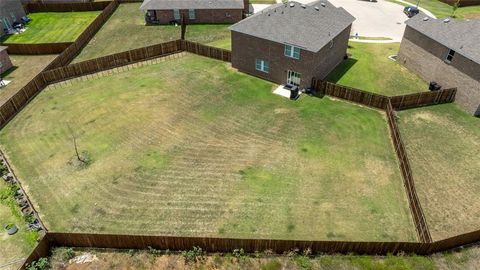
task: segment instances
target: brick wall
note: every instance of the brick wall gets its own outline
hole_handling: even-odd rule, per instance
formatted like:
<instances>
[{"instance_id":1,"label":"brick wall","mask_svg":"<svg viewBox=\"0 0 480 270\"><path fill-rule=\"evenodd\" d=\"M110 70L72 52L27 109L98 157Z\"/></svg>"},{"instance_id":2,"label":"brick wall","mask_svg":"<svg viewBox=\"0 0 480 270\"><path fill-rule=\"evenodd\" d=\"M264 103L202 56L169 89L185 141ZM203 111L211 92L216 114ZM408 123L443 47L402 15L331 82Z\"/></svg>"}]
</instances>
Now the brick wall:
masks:
<instances>
[{"instance_id":1,"label":"brick wall","mask_svg":"<svg viewBox=\"0 0 480 270\"><path fill-rule=\"evenodd\" d=\"M279 43L236 32L232 31L232 66L243 72L280 84L286 84L287 78L288 70L292 70L301 74L301 78L300 87L305 88L311 86L312 78L323 79L342 61L346 53L350 31L350 26L333 39L333 43L328 44L316 53L304 50L300 51L300 59L294 59L284 55L284 44ZM255 59L260 59L268 62L270 69L269 74L255 69Z\"/></svg>"},{"instance_id":2,"label":"brick wall","mask_svg":"<svg viewBox=\"0 0 480 270\"><path fill-rule=\"evenodd\" d=\"M426 81L436 81L445 88L457 87L456 102L464 108L468 112L475 115L480 115L480 64L474 62L456 53L450 65L444 61L449 49L409 27L407 27L405 34L400 47L398 58L399 63L414 71Z\"/></svg>"},{"instance_id":3,"label":"brick wall","mask_svg":"<svg viewBox=\"0 0 480 270\"><path fill-rule=\"evenodd\" d=\"M7 52L7 50L0 50L0 75L12 67L12 63Z\"/></svg>"},{"instance_id":4,"label":"brick wall","mask_svg":"<svg viewBox=\"0 0 480 270\"><path fill-rule=\"evenodd\" d=\"M243 16L243 9L195 9L195 20L188 20L188 23L192 24L197 23L214 23L212 24L221 23L225 23L232 24L242 20ZM175 19L173 10L155 10L155 16L159 24L167 24L171 21ZM181 15L185 16L185 18L189 18L189 14L188 10L180 10Z\"/></svg>"}]
</instances>

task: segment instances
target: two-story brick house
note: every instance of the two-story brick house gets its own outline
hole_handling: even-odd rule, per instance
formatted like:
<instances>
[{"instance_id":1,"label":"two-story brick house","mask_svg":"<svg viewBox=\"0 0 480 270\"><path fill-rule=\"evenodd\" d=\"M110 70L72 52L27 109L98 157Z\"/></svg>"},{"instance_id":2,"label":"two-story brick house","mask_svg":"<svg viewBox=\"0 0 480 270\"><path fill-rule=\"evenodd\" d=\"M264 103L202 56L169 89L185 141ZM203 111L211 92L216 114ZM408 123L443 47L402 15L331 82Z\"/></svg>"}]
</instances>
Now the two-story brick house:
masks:
<instances>
[{"instance_id":1,"label":"two-story brick house","mask_svg":"<svg viewBox=\"0 0 480 270\"><path fill-rule=\"evenodd\" d=\"M298 86L302 88L310 87L312 78L324 79L343 59L346 55L352 22L356 19L342 8L338 8L326 1L318 1L307 5L303 5L297 2L290 2L283 4L275 4L264 10L245 19L230 27L232 42L232 66L240 71L281 84Z\"/></svg>"},{"instance_id":2,"label":"two-story brick house","mask_svg":"<svg viewBox=\"0 0 480 270\"><path fill-rule=\"evenodd\" d=\"M20 0L0 0L0 23L1 27L0 32L0 36L3 36L6 32L6 30L11 29L14 22L20 21L22 17L26 15Z\"/></svg>"},{"instance_id":3,"label":"two-story brick house","mask_svg":"<svg viewBox=\"0 0 480 270\"><path fill-rule=\"evenodd\" d=\"M156 24L168 24L173 22L180 23L183 17L187 20L189 24L198 23L235 23L243 19L249 11L249 0L144 0L140 8L141 10L145 12L145 19L147 23Z\"/></svg>"},{"instance_id":4,"label":"two-story brick house","mask_svg":"<svg viewBox=\"0 0 480 270\"><path fill-rule=\"evenodd\" d=\"M421 77L427 81L437 81L443 88L457 87L456 102L464 108L468 112L478 116L480 115L480 21L476 20L468 21L457 21L449 19L443 20L430 18L420 14L408 20L404 35L402 40L398 57L398 62L415 72Z\"/></svg>"}]
</instances>

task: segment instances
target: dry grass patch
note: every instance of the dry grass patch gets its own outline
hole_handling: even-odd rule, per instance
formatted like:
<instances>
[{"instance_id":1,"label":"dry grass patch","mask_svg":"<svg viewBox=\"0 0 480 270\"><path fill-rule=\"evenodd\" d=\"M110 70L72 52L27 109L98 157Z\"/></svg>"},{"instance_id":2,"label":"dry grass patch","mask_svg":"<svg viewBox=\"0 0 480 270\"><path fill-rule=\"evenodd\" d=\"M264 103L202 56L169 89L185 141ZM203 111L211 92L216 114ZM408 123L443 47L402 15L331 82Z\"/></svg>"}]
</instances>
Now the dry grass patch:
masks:
<instances>
[{"instance_id":1,"label":"dry grass patch","mask_svg":"<svg viewBox=\"0 0 480 270\"><path fill-rule=\"evenodd\" d=\"M416 239L396 159L383 113L339 101L305 97L296 102L271 94L271 83L233 71L222 62L188 54L182 58L117 74L44 91L0 133L0 139L49 228L54 231L102 232L262 238L412 241ZM67 122L78 136L79 151L89 157L90 165L73 167L70 162L75 155Z\"/></svg>"},{"instance_id":2,"label":"dry grass patch","mask_svg":"<svg viewBox=\"0 0 480 270\"><path fill-rule=\"evenodd\" d=\"M400 126L410 160L417 189L426 217L433 238L437 240L480 229L479 219L480 215L480 202L478 198L480 190L480 120L469 115L464 112L454 104L449 104L400 112Z\"/></svg>"}]
</instances>

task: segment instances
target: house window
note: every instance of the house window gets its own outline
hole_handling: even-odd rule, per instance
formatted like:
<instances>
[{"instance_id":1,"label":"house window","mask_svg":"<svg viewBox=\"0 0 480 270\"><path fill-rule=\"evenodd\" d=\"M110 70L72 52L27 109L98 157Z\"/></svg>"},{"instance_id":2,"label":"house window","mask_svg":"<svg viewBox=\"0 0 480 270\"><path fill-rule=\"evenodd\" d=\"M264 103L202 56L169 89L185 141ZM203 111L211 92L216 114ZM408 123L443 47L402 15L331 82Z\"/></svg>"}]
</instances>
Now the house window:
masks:
<instances>
[{"instance_id":1,"label":"house window","mask_svg":"<svg viewBox=\"0 0 480 270\"><path fill-rule=\"evenodd\" d=\"M225 17L229 18L230 16L231 18L231 14L227 12L225 13Z\"/></svg>"},{"instance_id":2,"label":"house window","mask_svg":"<svg viewBox=\"0 0 480 270\"><path fill-rule=\"evenodd\" d=\"M285 44L285 50L284 52L285 56L290 57L296 59L300 59L300 49L301 48L290 45Z\"/></svg>"},{"instance_id":3,"label":"house window","mask_svg":"<svg viewBox=\"0 0 480 270\"><path fill-rule=\"evenodd\" d=\"M256 70L263 71L261 72L269 73L269 63L265 61L260 59L256 59Z\"/></svg>"},{"instance_id":4,"label":"house window","mask_svg":"<svg viewBox=\"0 0 480 270\"><path fill-rule=\"evenodd\" d=\"M180 20L180 11L181 10L177 9L172 10L174 11L174 19L176 20Z\"/></svg>"},{"instance_id":5,"label":"house window","mask_svg":"<svg viewBox=\"0 0 480 270\"><path fill-rule=\"evenodd\" d=\"M455 51L451 49L450 49L447 55L445 61L446 59L446 62L450 63L452 61L455 54Z\"/></svg>"},{"instance_id":6,"label":"house window","mask_svg":"<svg viewBox=\"0 0 480 270\"><path fill-rule=\"evenodd\" d=\"M189 11L189 18L190 20L194 20L195 18L195 10L193 9L189 9L188 13Z\"/></svg>"}]
</instances>

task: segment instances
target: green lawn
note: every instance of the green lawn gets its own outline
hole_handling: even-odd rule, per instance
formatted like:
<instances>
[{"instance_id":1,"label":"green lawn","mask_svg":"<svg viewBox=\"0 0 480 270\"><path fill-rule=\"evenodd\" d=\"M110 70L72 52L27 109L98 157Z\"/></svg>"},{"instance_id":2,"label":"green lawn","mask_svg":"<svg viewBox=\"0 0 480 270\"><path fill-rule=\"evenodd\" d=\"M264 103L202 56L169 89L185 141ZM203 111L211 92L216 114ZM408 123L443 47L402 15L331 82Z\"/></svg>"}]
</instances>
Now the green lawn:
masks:
<instances>
[{"instance_id":1,"label":"green lawn","mask_svg":"<svg viewBox=\"0 0 480 270\"><path fill-rule=\"evenodd\" d=\"M424 8L433 13L437 18L441 18L452 17L453 13L453 7L445 3L441 2L437 0L420 0L419 6ZM455 13L455 18L460 19L480 19L480 4L475 6L463 7L458 8ZM386 0L388 1L397 3L404 6L407 6L407 4L401 3L394 0ZM416 4L416 1L413 0L409 1L413 4Z\"/></svg>"},{"instance_id":2,"label":"green lawn","mask_svg":"<svg viewBox=\"0 0 480 270\"><path fill-rule=\"evenodd\" d=\"M328 81L380 94L391 96L409 94L428 90L428 85L421 78L398 63L389 59L388 56L397 54L399 49L399 43L378 44L374 44L355 42L350 42L349 45L348 53L351 54L350 58L344 61L326 77Z\"/></svg>"},{"instance_id":3,"label":"green lawn","mask_svg":"<svg viewBox=\"0 0 480 270\"><path fill-rule=\"evenodd\" d=\"M58 55L9 55L13 65L13 67L9 70L0 75L3 79L10 81L8 85L0 89L0 103L4 102L29 82L54 59Z\"/></svg>"},{"instance_id":4,"label":"green lawn","mask_svg":"<svg viewBox=\"0 0 480 270\"><path fill-rule=\"evenodd\" d=\"M28 256L36 244L37 233L28 231L25 224L22 216L12 194L15 191L0 178L0 224L1 228L0 237L0 265L6 264L15 260L28 257ZM10 236L4 231L4 226L11 223L15 224L20 230L15 234ZM0 268L3 269L18 269L21 263L21 262L6 268Z\"/></svg>"},{"instance_id":5,"label":"green lawn","mask_svg":"<svg viewBox=\"0 0 480 270\"><path fill-rule=\"evenodd\" d=\"M320 99L306 96L295 102L271 93L272 83L234 71L227 63L187 54L178 59L88 81L76 81L71 85L44 90L14 119L0 133L0 141L30 193L49 229L53 231L69 231L269 238L294 239L325 239L379 241L415 241L416 237L385 117L382 112L327 98ZM87 166L76 160L71 138L72 131L78 139L79 151L91 161Z\"/></svg>"},{"instance_id":6,"label":"green lawn","mask_svg":"<svg viewBox=\"0 0 480 270\"><path fill-rule=\"evenodd\" d=\"M3 41L5 43L48 43L71 42L75 41L76 39L100 13L100 11L91 11L87 12L59 12L37 13L32 13L28 15L32 20L27 26L27 30L22 33L6 37Z\"/></svg>"},{"instance_id":7,"label":"green lawn","mask_svg":"<svg viewBox=\"0 0 480 270\"><path fill-rule=\"evenodd\" d=\"M478 245L450 252L438 253L431 256L421 256L411 255L395 256L391 255L381 256L337 255L328 255L306 256L302 254L276 255L260 252L256 254L246 254L238 258L231 253L221 254L206 254L205 259L198 262L185 262L185 257L179 254L173 254L165 255L164 251L157 255L146 249L133 252L124 250L102 250L80 249L73 250L73 256L81 256L88 252L96 255L98 259L88 265L88 269L168 269L172 270L197 269L240 270L244 269L261 270L280 270L284 269L295 270L308 270L312 269L327 270L421 270L454 270L477 269L480 262L480 248ZM50 259L53 269L76 269L78 264L68 264L68 255L71 251L65 248L55 248Z\"/></svg>"},{"instance_id":8,"label":"green lawn","mask_svg":"<svg viewBox=\"0 0 480 270\"><path fill-rule=\"evenodd\" d=\"M480 201L478 197L480 190L480 119L469 115L454 104L448 104L399 112L401 130L410 160L418 194L426 216L433 239L441 239L463 233L480 229L479 219L480 215Z\"/></svg>"},{"instance_id":9,"label":"green lawn","mask_svg":"<svg viewBox=\"0 0 480 270\"><path fill-rule=\"evenodd\" d=\"M77 62L91 59L111 54L160 43L181 38L181 26L161 25L145 26L144 17L143 13L139 9L141 3L126 3L120 5L115 12L74 61ZM188 25L186 35L186 39L207 44L220 41L219 47L229 48L230 32L227 25L219 25Z\"/></svg>"}]
</instances>

